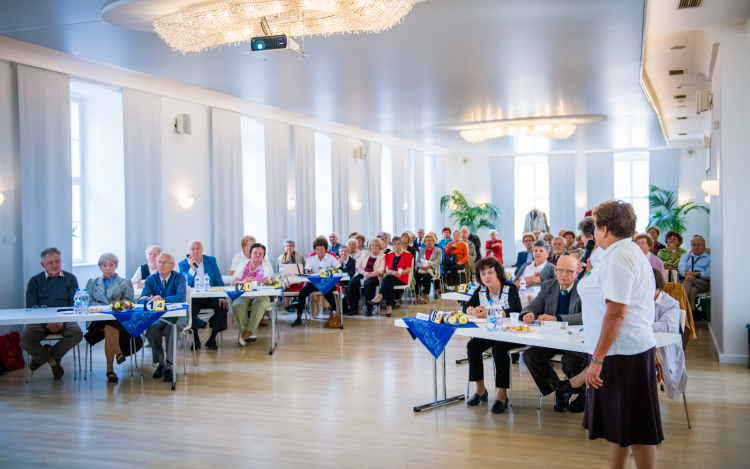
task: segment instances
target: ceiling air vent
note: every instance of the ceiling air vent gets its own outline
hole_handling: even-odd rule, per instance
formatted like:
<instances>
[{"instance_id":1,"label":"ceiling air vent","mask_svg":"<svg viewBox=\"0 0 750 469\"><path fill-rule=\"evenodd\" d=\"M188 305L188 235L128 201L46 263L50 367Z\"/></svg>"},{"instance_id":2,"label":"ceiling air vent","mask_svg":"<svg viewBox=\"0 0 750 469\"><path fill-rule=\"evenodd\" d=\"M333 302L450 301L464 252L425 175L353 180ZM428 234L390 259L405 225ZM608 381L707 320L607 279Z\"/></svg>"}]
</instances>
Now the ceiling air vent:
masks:
<instances>
[{"instance_id":1,"label":"ceiling air vent","mask_svg":"<svg viewBox=\"0 0 750 469\"><path fill-rule=\"evenodd\" d=\"M686 133L679 133L680 136L685 136L688 134Z\"/></svg>"},{"instance_id":2,"label":"ceiling air vent","mask_svg":"<svg viewBox=\"0 0 750 469\"><path fill-rule=\"evenodd\" d=\"M669 76L685 75L686 73L686 69L675 69L673 70L669 70L668 73Z\"/></svg>"},{"instance_id":3,"label":"ceiling air vent","mask_svg":"<svg viewBox=\"0 0 750 469\"><path fill-rule=\"evenodd\" d=\"M681 95L674 95L673 98L677 100L683 99L683 100L687 98L687 95L683 95L685 94Z\"/></svg>"},{"instance_id":4,"label":"ceiling air vent","mask_svg":"<svg viewBox=\"0 0 750 469\"><path fill-rule=\"evenodd\" d=\"M688 117L677 117L678 120L684 120L688 119Z\"/></svg>"},{"instance_id":5,"label":"ceiling air vent","mask_svg":"<svg viewBox=\"0 0 750 469\"><path fill-rule=\"evenodd\" d=\"M699 8L703 6L703 0L678 0L676 9L678 9Z\"/></svg>"}]
</instances>

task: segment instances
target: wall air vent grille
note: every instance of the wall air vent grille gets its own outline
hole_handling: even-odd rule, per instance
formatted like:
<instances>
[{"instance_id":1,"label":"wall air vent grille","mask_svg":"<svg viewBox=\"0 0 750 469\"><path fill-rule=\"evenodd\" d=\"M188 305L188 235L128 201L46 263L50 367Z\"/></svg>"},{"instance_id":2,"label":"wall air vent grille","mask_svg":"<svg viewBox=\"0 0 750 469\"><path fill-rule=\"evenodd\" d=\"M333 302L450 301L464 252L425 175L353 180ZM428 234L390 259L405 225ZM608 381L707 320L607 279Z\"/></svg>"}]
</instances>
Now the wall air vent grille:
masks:
<instances>
[{"instance_id":1,"label":"wall air vent grille","mask_svg":"<svg viewBox=\"0 0 750 469\"><path fill-rule=\"evenodd\" d=\"M687 95L683 95L685 94L681 95L674 95L673 98L678 100L682 99L686 99L687 97Z\"/></svg>"},{"instance_id":2,"label":"wall air vent grille","mask_svg":"<svg viewBox=\"0 0 750 469\"><path fill-rule=\"evenodd\" d=\"M684 69L676 69L672 70L669 70L668 73L669 76L685 75L686 74L686 70Z\"/></svg>"},{"instance_id":3,"label":"wall air vent grille","mask_svg":"<svg viewBox=\"0 0 750 469\"><path fill-rule=\"evenodd\" d=\"M699 8L703 6L704 1L702 0L678 0L677 9Z\"/></svg>"},{"instance_id":4,"label":"wall air vent grille","mask_svg":"<svg viewBox=\"0 0 750 469\"><path fill-rule=\"evenodd\" d=\"M677 120L684 120L688 119L688 117L677 117Z\"/></svg>"}]
</instances>

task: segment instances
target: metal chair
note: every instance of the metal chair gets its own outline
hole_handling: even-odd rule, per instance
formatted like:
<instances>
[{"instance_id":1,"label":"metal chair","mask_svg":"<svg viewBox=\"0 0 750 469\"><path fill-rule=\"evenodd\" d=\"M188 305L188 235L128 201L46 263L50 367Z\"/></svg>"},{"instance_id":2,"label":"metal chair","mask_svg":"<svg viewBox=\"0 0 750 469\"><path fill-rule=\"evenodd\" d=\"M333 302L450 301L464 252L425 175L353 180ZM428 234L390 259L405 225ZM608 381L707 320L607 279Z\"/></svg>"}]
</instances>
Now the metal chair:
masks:
<instances>
[{"instance_id":1,"label":"metal chair","mask_svg":"<svg viewBox=\"0 0 750 469\"><path fill-rule=\"evenodd\" d=\"M186 300L188 308L187 310L188 318L188 323L186 327L180 332L179 340L183 347L184 363L184 374L186 374L187 349L186 338L188 332L190 333L192 340L193 344L195 343L194 336L192 329L192 308L191 303L192 291L191 287L187 287L186 292ZM195 366L198 366L197 359L197 354L194 346L193 348L194 358L194 362Z\"/></svg>"},{"instance_id":2,"label":"metal chair","mask_svg":"<svg viewBox=\"0 0 750 469\"><path fill-rule=\"evenodd\" d=\"M76 356L77 354L78 358L78 372L82 371L81 370L80 351L80 343L71 349L73 353L73 362L74 380L77 380L77 373L75 368ZM31 361L31 357L28 353L24 352L26 356L25 377L25 383L28 383L29 373L29 368ZM53 340L58 341L63 339L63 336L59 334L48 334L42 341L46 340L50 342L50 346ZM31 373L33 376L33 371ZM78 352L76 355L76 351Z\"/></svg>"}]
</instances>

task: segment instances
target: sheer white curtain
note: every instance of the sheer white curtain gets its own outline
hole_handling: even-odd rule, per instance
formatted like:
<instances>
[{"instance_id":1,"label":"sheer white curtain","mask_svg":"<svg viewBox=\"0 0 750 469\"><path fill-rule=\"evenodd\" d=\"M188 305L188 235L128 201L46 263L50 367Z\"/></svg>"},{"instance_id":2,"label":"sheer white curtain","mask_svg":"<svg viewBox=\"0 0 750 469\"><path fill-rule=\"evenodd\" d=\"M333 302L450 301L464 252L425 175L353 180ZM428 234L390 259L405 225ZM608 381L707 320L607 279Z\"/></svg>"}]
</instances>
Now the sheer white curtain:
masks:
<instances>
[{"instance_id":1,"label":"sheer white curtain","mask_svg":"<svg viewBox=\"0 0 750 469\"><path fill-rule=\"evenodd\" d=\"M412 201L414 205L413 233L415 233L420 228L425 228L426 218L425 214L426 210L425 199L427 195L425 181L429 176L425 170L425 156L423 151L413 151L413 192L414 196Z\"/></svg>"},{"instance_id":2,"label":"sheer white curtain","mask_svg":"<svg viewBox=\"0 0 750 469\"><path fill-rule=\"evenodd\" d=\"M450 225L448 222L448 212L440 212L440 206L439 202L442 197L447 194L447 175L448 157L435 155L437 156L431 156L434 170L434 183L433 190L434 194L433 217L435 227L434 227L439 239L442 239L441 230L445 227Z\"/></svg>"},{"instance_id":3,"label":"sheer white curtain","mask_svg":"<svg viewBox=\"0 0 750 469\"><path fill-rule=\"evenodd\" d=\"M333 186L332 189L332 217L333 231L340 234L345 233L343 236L349 235L349 215L348 184L347 137L341 135L331 134L331 166Z\"/></svg>"},{"instance_id":4,"label":"sheer white curtain","mask_svg":"<svg viewBox=\"0 0 750 469\"><path fill-rule=\"evenodd\" d=\"M316 163L315 152L315 133L314 129L294 125L294 155L295 159L296 215L297 234L296 245L301 252L310 249L316 236L316 188L315 167ZM341 238L347 234L339 234ZM320 233L326 236L329 233Z\"/></svg>"},{"instance_id":5,"label":"sheer white curtain","mask_svg":"<svg viewBox=\"0 0 750 469\"><path fill-rule=\"evenodd\" d=\"M514 196L515 190L515 158L510 156L489 157L489 166L491 185L491 195L492 203L497 206L500 212L500 217L496 223L498 235L503 244L503 262L509 265L515 261L515 236L514 232L515 206Z\"/></svg>"},{"instance_id":6,"label":"sheer white curtain","mask_svg":"<svg viewBox=\"0 0 750 469\"><path fill-rule=\"evenodd\" d=\"M25 286L30 277L40 272L40 253L46 248L54 246L61 250L63 270L72 271L72 198L71 173L70 79L67 75L18 64L14 65L17 83L20 172L21 215L23 239L23 281Z\"/></svg>"},{"instance_id":7,"label":"sheer white curtain","mask_svg":"<svg viewBox=\"0 0 750 469\"><path fill-rule=\"evenodd\" d=\"M216 108L212 108L212 191L213 196L212 205L212 236L214 243L212 254L216 257L217 263L221 271L229 273L231 259L238 250L239 241L243 236L243 199L240 195L243 189L242 178L242 158L241 117L239 113Z\"/></svg>"},{"instance_id":8,"label":"sheer white curtain","mask_svg":"<svg viewBox=\"0 0 750 469\"><path fill-rule=\"evenodd\" d=\"M291 155L291 130L289 124L271 120L266 118L264 122L265 140L266 174L267 234L268 238L265 243L268 250L268 258L273 264L283 250L282 242L288 235L287 213L288 185L289 160Z\"/></svg>"},{"instance_id":9,"label":"sheer white curtain","mask_svg":"<svg viewBox=\"0 0 750 469\"><path fill-rule=\"evenodd\" d=\"M145 260L145 248L151 244L161 245L163 241L162 186L162 139L161 96L153 94L125 88L123 92L123 112L125 191L126 271L130 276Z\"/></svg>"},{"instance_id":10,"label":"sheer white curtain","mask_svg":"<svg viewBox=\"0 0 750 469\"><path fill-rule=\"evenodd\" d=\"M550 176L549 181L550 210L548 214L548 220L551 232L556 234L561 229L577 231L575 191L575 154L557 154L548 156L549 172Z\"/></svg>"},{"instance_id":11,"label":"sheer white curtain","mask_svg":"<svg viewBox=\"0 0 750 469\"><path fill-rule=\"evenodd\" d=\"M383 224L382 207L382 196L381 191L382 187L381 176L381 163L382 144L375 142L370 142L367 157L367 173L368 195L368 219L369 237L375 237L382 228Z\"/></svg>"},{"instance_id":12,"label":"sheer white curtain","mask_svg":"<svg viewBox=\"0 0 750 469\"><path fill-rule=\"evenodd\" d=\"M587 196L588 210L603 202L614 198L614 152L600 152L598 153L586 153L587 177L586 176L587 191Z\"/></svg>"},{"instance_id":13,"label":"sheer white curtain","mask_svg":"<svg viewBox=\"0 0 750 469\"><path fill-rule=\"evenodd\" d=\"M405 229L405 211L404 207L405 197L405 181L408 176L404 170L405 163L408 164L408 159L406 150L400 147L392 146L391 149L392 174L393 214L393 224L394 236L402 233Z\"/></svg>"}]
</instances>

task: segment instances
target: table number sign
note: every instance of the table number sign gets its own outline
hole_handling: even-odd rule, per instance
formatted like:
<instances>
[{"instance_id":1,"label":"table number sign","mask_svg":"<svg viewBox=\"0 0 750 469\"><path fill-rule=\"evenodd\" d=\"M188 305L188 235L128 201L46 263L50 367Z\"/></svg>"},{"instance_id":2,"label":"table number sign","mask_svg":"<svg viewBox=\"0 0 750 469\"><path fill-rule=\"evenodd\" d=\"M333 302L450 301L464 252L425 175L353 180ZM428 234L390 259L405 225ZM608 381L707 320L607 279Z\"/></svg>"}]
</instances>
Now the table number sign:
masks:
<instances>
[{"instance_id":1,"label":"table number sign","mask_svg":"<svg viewBox=\"0 0 750 469\"><path fill-rule=\"evenodd\" d=\"M433 308L430 312L429 320L437 324L441 324L444 313Z\"/></svg>"},{"instance_id":2,"label":"table number sign","mask_svg":"<svg viewBox=\"0 0 750 469\"><path fill-rule=\"evenodd\" d=\"M319 276L322 278L329 277L330 275L329 271L324 269L321 269L319 272Z\"/></svg>"},{"instance_id":3,"label":"table number sign","mask_svg":"<svg viewBox=\"0 0 750 469\"><path fill-rule=\"evenodd\" d=\"M244 282L236 284L236 291L246 292L250 292L254 291L253 282Z\"/></svg>"},{"instance_id":4,"label":"table number sign","mask_svg":"<svg viewBox=\"0 0 750 469\"><path fill-rule=\"evenodd\" d=\"M165 300L149 300L145 305L145 310L148 311L165 311L166 307L166 303Z\"/></svg>"},{"instance_id":5,"label":"table number sign","mask_svg":"<svg viewBox=\"0 0 750 469\"><path fill-rule=\"evenodd\" d=\"M457 289L457 292L460 293L464 293L464 294L468 292L468 284L460 284Z\"/></svg>"}]
</instances>

